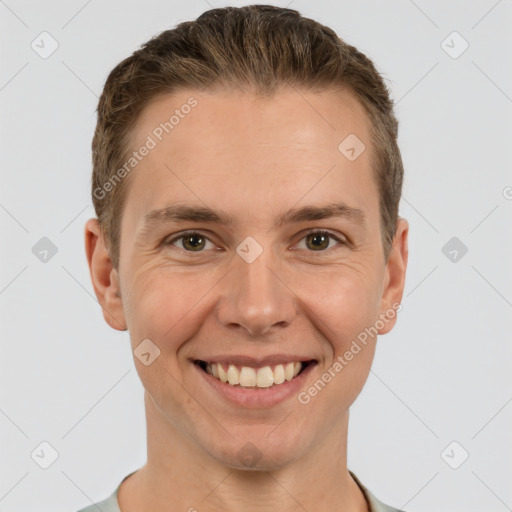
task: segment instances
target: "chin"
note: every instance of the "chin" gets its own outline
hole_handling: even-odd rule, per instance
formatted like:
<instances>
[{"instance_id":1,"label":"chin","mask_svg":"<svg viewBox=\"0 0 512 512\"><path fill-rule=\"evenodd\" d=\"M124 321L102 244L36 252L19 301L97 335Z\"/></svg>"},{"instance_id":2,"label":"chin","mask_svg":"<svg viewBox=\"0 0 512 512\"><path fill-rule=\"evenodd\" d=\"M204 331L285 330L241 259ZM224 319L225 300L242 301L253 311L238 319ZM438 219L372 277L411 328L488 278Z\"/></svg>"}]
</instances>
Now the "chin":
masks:
<instances>
[{"instance_id":1,"label":"chin","mask_svg":"<svg viewBox=\"0 0 512 512\"><path fill-rule=\"evenodd\" d=\"M281 469L293 463L300 455L297 449L298 444L296 440L290 437L280 436L274 436L273 440L263 436L254 436L246 435L245 438L241 436L230 441L229 446L222 447L218 444L214 445L216 449L212 451L211 447L207 450L214 459L221 464L236 470L251 471L273 471ZM299 445L304 448L304 442ZM269 430L267 427L266 431L267 435Z\"/></svg>"}]
</instances>

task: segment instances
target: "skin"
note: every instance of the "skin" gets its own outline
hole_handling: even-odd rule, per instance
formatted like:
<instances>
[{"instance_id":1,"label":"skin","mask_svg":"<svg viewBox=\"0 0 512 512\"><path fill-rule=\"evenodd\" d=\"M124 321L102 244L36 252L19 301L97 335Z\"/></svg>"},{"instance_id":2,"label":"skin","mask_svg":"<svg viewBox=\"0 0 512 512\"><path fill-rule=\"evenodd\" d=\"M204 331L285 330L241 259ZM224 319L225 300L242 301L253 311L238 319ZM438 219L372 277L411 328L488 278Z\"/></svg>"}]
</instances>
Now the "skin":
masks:
<instances>
[{"instance_id":1,"label":"skin","mask_svg":"<svg viewBox=\"0 0 512 512\"><path fill-rule=\"evenodd\" d=\"M123 512L184 510L219 511L332 511L359 512L368 510L365 498L347 470L347 437L349 408L363 388L370 371L378 337L369 338L367 345L305 406L294 396L276 406L258 410L233 405L199 379L193 359L206 359L216 354L266 355L280 353L306 356L318 361L301 390L306 390L348 350L353 340L402 299L408 255L408 222L400 217L391 252L386 262L381 242L377 188L370 169L370 124L363 107L350 92L307 92L284 88L268 102L249 94L223 88L207 92L183 91L158 97L144 109L133 133L132 148L140 147L154 128L193 95L199 103L133 170L122 216L119 269L113 268L96 218L87 221L85 229L86 252L93 286L108 325L117 330L129 330L132 349L148 338L160 348L160 356L147 367L134 357L135 366L145 390L148 462L122 484L117 498ZM143 229L144 214L177 202L223 210L235 219L234 226L203 222L180 221ZM274 219L292 207L327 204L340 201L364 211L367 221L363 227L343 217L274 226ZM350 132L357 135L368 148L354 161L349 161L337 147ZM208 239L199 254L178 239L171 245L161 244L192 228ZM237 254L236 247L250 235L264 251L250 264ZM331 238L317 250L305 230L319 227L350 243L342 244ZM242 464L240 449L249 442L256 446L261 458L248 468ZM394 328L396 315L377 331L382 335Z\"/></svg>"}]
</instances>

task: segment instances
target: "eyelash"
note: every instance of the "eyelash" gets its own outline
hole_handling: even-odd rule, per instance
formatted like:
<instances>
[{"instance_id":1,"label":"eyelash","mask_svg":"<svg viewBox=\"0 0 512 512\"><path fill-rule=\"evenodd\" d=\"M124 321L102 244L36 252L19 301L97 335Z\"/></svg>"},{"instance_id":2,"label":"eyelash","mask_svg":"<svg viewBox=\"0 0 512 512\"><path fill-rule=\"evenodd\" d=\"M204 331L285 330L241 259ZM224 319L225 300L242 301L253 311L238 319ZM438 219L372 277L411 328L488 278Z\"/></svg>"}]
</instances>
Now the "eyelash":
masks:
<instances>
[{"instance_id":1,"label":"eyelash","mask_svg":"<svg viewBox=\"0 0 512 512\"><path fill-rule=\"evenodd\" d=\"M312 228L304 234L301 240L312 234L324 235L329 237L335 240L342 246L348 245L348 243L337 236L326 230L317 228ZM191 235L198 235L202 237L211 242L211 240L200 232L191 230L182 233L178 236L170 240L164 239L163 245L168 246L172 246L174 242L184 238ZM199 254L205 252L204 250L200 251L188 251L184 249L173 246L175 248L180 250L180 251L192 254ZM327 249L316 251L311 250L307 252L316 253L314 252L324 253L328 252L331 248L330 247Z\"/></svg>"}]
</instances>

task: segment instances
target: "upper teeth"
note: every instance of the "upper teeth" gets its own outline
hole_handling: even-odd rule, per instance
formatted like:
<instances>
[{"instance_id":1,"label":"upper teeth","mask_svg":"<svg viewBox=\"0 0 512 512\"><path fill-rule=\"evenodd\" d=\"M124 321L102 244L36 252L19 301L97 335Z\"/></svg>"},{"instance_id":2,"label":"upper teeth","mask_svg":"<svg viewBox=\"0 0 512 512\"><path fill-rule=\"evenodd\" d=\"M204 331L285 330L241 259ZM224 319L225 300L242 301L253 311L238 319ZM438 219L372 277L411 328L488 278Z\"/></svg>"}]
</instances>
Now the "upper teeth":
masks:
<instances>
[{"instance_id":1,"label":"upper teeth","mask_svg":"<svg viewBox=\"0 0 512 512\"><path fill-rule=\"evenodd\" d=\"M239 370L235 365L231 364L227 365L227 370L219 363L206 363L206 372L225 383L232 385L239 385L243 387L256 387L265 388L291 380L299 373L302 368L302 362L291 362L286 364L277 364L273 370L270 366L266 366L258 368L243 366Z\"/></svg>"}]
</instances>

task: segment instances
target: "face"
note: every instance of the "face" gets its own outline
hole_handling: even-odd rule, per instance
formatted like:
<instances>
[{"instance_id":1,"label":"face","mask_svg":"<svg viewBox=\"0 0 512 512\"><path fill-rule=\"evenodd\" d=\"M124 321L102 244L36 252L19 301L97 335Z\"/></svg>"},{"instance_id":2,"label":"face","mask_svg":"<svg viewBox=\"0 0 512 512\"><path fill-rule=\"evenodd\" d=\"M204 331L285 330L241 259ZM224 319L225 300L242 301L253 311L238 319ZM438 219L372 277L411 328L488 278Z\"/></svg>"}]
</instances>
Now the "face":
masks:
<instances>
[{"instance_id":1,"label":"face","mask_svg":"<svg viewBox=\"0 0 512 512\"><path fill-rule=\"evenodd\" d=\"M347 418L349 408L366 381L374 355L377 336L360 335L373 326L383 335L393 327L396 315L388 315L402 295L407 257L407 223L401 218L389 260L384 260L379 219L379 196L370 165L370 125L363 108L350 93L310 93L284 89L270 100L259 100L250 94L227 90L204 93L186 91L157 98L144 109L133 134L132 148L140 148L151 138L156 144L132 171L121 224L120 266L111 272L110 292L97 291L112 327L129 329L133 351L150 352L145 365L135 356L136 369L160 420L197 450L230 467L254 466L266 469L282 467L318 451ZM340 143L352 133L367 147L355 160L339 149ZM183 114L169 133L157 129L177 108ZM244 385L225 383L222 369L234 383L240 370ZM283 375L279 365L301 371L295 376ZM182 108L192 96L198 103L192 108ZM361 350L352 348L356 339Z\"/></svg>"}]
</instances>

